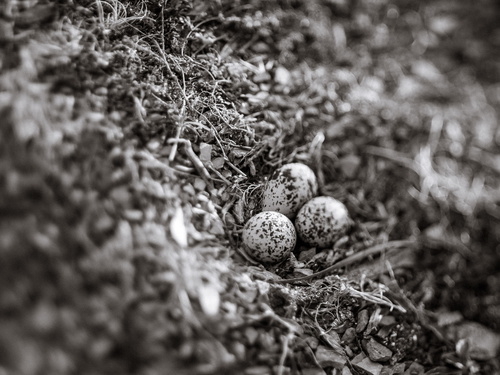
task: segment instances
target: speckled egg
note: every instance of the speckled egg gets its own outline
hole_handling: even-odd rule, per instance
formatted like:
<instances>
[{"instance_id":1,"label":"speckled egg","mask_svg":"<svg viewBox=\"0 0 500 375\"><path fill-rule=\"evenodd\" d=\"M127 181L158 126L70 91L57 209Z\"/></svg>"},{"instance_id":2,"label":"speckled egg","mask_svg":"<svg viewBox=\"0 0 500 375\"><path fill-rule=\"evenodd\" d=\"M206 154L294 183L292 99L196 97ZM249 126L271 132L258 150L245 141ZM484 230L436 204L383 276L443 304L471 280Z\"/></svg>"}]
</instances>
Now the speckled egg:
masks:
<instances>
[{"instance_id":1,"label":"speckled egg","mask_svg":"<svg viewBox=\"0 0 500 375\"><path fill-rule=\"evenodd\" d=\"M345 234L350 224L350 220L346 206L341 202L331 197L321 196L312 199L302 206L296 217L295 224L298 236L305 242L311 246L324 247L333 245L335 241Z\"/></svg>"},{"instance_id":2,"label":"speckled egg","mask_svg":"<svg viewBox=\"0 0 500 375\"><path fill-rule=\"evenodd\" d=\"M245 247L250 256L259 261L267 263L276 263L285 259L291 252L295 246L296 242L296 232L293 224L287 217L280 213L272 211L266 211L255 215L248 220L243 229L242 236L242 240Z\"/></svg>"},{"instance_id":3,"label":"speckled egg","mask_svg":"<svg viewBox=\"0 0 500 375\"><path fill-rule=\"evenodd\" d=\"M263 193L262 206L262 211L275 211L283 214L293 220L301 206L317 194L318 186L315 174L308 166L300 163L291 163L284 165L275 171L266 185Z\"/></svg>"}]
</instances>

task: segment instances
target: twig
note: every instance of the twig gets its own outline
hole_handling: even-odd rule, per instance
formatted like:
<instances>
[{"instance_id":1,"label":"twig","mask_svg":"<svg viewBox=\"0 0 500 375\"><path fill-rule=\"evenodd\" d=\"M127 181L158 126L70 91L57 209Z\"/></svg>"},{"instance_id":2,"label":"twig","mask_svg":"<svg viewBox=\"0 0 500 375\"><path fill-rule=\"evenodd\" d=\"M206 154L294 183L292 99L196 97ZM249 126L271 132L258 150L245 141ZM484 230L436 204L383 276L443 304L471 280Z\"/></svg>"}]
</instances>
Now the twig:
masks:
<instances>
[{"instance_id":1,"label":"twig","mask_svg":"<svg viewBox=\"0 0 500 375\"><path fill-rule=\"evenodd\" d=\"M351 287L347 286L349 293L353 297L363 299L366 301L371 302L378 305L384 305L390 307L391 309L395 309L403 313L405 313L408 311L402 306L394 303L387 297L383 295L383 293L379 296L364 292L361 292ZM387 293L387 290L382 291Z\"/></svg>"},{"instance_id":2,"label":"twig","mask_svg":"<svg viewBox=\"0 0 500 375\"><path fill-rule=\"evenodd\" d=\"M208 171L203 164L192 148L190 140L173 138L168 140L167 143L180 144L178 143L184 144L185 151L187 156L193 165L196 170L197 170L201 177L209 187L211 191L215 190L213 183L212 178Z\"/></svg>"},{"instance_id":3,"label":"twig","mask_svg":"<svg viewBox=\"0 0 500 375\"><path fill-rule=\"evenodd\" d=\"M281 284L292 283L310 280L312 279L330 274L334 270L347 266L373 255L375 255L387 250L411 246L416 244L418 242L415 240L400 240L398 241L392 241L385 243L373 246L354 254L353 255L334 264L321 271L310 275L297 278L277 280L273 280L270 282Z\"/></svg>"},{"instance_id":4,"label":"twig","mask_svg":"<svg viewBox=\"0 0 500 375\"><path fill-rule=\"evenodd\" d=\"M285 361L289 350L289 346L290 334L285 334L283 340L283 346L282 355L281 353L278 369L278 375L282 375L283 373Z\"/></svg>"},{"instance_id":5,"label":"twig","mask_svg":"<svg viewBox=\"0 0 500 375\"><path fill-rule=\"evenodd\" d=\"M364 152L376 156L383 157L389 160L393 161L402 166L415 172L420 175L418 168L416 166L414 161L404 154L391 149L374 146L367 146Z\"/></svg>"}]
</instances>

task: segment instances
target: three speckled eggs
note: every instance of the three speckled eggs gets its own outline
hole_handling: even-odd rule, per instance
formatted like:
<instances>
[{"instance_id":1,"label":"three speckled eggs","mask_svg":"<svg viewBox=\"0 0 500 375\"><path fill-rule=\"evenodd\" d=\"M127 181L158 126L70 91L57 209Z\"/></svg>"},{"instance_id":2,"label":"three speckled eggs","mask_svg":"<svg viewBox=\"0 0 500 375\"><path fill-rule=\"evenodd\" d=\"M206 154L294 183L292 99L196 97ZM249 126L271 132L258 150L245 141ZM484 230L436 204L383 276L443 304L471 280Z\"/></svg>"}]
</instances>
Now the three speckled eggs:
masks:
<instances>
[{"instance_id":1,"label":"three speckled eggs","mask_svg":"<svg viewBox=\"0 0 500 375\"><path fill-rule=\"evenodd\" d=\"M262 202L262 212L250 218L243 228L242 237L243 244L250 256L259 261L266 263L276 263L287 258L293 250L296 244L298 235L302 241L312 246L323 247L330 246L344 234L348 228L350 221L347 209L341 202L331 197L321 196L317 198L318 186L315 174L308 166L300 163L290 163L283 166L274 172L264 188ZM295 219L295 226L291 221Z\"/></svg>"}]
</instances>

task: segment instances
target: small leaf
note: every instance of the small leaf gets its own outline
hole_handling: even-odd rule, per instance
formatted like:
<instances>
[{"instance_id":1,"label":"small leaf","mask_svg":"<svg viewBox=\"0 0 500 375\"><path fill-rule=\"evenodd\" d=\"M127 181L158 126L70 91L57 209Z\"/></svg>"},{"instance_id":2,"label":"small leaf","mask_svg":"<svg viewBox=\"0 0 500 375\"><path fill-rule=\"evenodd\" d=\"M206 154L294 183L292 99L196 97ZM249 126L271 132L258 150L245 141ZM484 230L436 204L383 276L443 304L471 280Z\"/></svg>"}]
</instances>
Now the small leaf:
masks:
<instances>
[{"instance_id":1,"label":"small leaf","mask_svg":"<svg viewBox=\"0 0 500 375\"><path fill-rule=\"evenodd\" d=\"M184 221L184 215L183 211L181 207L177 207L174 214L171 219L170 224L170 233L175 242L179 245L183 247L187 247L188 243L187 230Z\"/></svg>"},{"instance_id":2,"label":"small leaf","mask_svg":"<svg viewBox=\"0 0 500 375\"><path fill-rule=\"evenodd\" d=\"M204 285L199 288L198 293L199 293L198 297L200 305L204 313L209 316L214 316L219 312L220 300L220 295L217 289L212 285Z\"/></svg>"}]
</instances>

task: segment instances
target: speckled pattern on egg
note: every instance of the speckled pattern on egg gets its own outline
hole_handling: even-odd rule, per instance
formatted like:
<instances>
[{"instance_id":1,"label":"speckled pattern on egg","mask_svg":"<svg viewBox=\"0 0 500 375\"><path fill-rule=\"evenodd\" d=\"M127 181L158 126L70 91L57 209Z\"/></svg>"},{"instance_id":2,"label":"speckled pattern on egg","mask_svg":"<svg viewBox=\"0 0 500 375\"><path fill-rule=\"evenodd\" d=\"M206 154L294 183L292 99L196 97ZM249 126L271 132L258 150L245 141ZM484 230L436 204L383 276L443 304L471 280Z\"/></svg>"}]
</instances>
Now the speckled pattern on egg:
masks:
<instances>
[{"instance_id":1,"label":"speckled pattern on egg","mask_svg":"<svg viewBox=\"0 0 500 375\"><path fill-rule=\"evenodd\" d=\"M242 234L242 240L245 247L250 256L259 261L269 263L276 263L285 259L291 252L295 246L296 242L296 232L293 223L285 216L277 212L270 211L266 211L253 216L249 220L244 226Z\"/></svg>"},{"instance_id":2,"label":"speckled pattern on egg","mask_svg":"<svg viewBox=\"0 0 500 375\"><path fill-rule=\"evenodd\" d=\"M350 221L347 209L343 203L331 197L321 196L312 199L304 205L302 207L297 215L295 222L297 233L302 240L312 246L325 247L330 246L343 235L344 235L349 226Z\"/></svg>"},{"instance_id":3,"label":"speckled pattern on egg","mask_svg":"<svg viewBox=\"0 0 500 375\"><path fill-rule=\"evenodd\" d=\"M262 211L274 211L279 212L290 218L294 218L301 206L317 194L318 186L315 174L308 166L300 163L290 163L283 166L274 172L267 184L263 192L262 207Z\"/></svg>"}]
</instances>

